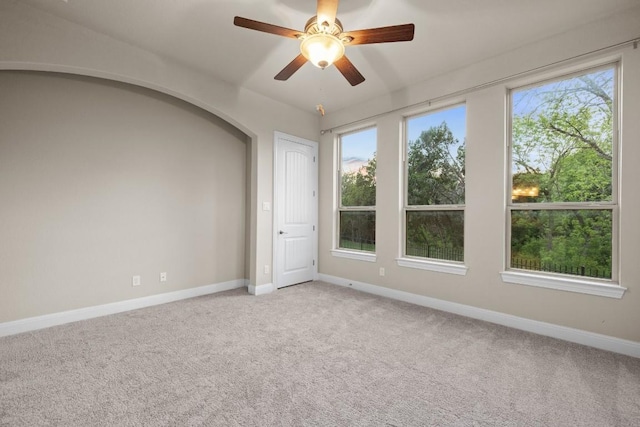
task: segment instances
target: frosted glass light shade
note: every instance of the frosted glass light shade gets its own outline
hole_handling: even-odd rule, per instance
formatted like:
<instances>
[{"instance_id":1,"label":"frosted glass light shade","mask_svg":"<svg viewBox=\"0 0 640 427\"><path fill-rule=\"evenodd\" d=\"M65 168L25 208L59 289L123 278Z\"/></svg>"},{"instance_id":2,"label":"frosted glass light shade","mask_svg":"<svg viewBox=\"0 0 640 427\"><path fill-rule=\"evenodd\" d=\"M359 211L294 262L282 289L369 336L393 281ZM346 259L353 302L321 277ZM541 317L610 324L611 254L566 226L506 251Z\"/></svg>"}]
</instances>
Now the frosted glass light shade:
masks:
<instances>
[{"instance_id":1,"label":"frosted glass light shade","mask_svg":"<svg viewBox=\"0 0 640 427\"><path fill-rule=\"evenodd\" d=\"M324 33L308 35L301 43L300 48L302 55L314 65L322 69L326 68L342 57L345 52L345 48L343 44L338 38L333 35Z\"/></svg>"}]
</instances>

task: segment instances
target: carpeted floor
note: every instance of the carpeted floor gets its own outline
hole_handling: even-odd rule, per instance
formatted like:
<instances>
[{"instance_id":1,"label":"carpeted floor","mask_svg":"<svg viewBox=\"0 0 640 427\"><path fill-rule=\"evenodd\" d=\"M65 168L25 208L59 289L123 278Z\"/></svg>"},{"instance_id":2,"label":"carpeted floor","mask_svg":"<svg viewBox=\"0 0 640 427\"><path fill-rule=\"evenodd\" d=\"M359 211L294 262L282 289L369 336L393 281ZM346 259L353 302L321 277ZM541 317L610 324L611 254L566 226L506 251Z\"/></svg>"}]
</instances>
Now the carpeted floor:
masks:
<instances>
[{"instance_id":1,"label":"carpeted floor","mask_svg":"<svg viewBox=\"0 0 640 427\"><path fill-rule=\"evenodd\" d=\"M640 360L547 338L314 281L256 298L241 289L8 337L0 338L0 426L136 426L140 425L305 426L640 426Z\"/></svg>"}]
</instances>

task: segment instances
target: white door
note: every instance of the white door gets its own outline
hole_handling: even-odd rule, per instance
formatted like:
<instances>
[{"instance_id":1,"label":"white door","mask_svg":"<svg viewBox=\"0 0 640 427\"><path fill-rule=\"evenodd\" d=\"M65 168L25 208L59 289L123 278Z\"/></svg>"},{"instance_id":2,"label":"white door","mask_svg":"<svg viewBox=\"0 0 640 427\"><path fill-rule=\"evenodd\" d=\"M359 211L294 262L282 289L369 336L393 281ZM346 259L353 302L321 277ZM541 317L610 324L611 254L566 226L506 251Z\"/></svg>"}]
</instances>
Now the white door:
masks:
<instances>
[{"instance_id":1,"label":"white door","mask_svg":"<svg viewBox=\"0 0 640 427\"><path fill-rule=\"evenodd\" d=\"M275 287L279 288L312 280L317 276L317 178L318 174L317 159L318 143L276 132L275 137L275 150L274 239L274 271Z\"/></svg>"}]
</instances>

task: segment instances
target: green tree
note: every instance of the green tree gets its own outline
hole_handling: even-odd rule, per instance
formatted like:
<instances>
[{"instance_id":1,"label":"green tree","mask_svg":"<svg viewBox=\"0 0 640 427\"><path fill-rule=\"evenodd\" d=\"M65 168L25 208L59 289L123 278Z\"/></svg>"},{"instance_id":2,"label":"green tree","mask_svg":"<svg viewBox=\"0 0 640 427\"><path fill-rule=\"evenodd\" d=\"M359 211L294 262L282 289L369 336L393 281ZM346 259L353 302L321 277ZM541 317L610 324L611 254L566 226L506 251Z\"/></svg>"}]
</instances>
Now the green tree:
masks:
<instances>
[{"instance_id":1,"label":"green tree","mask_svg":"<svg viewBox=\"0 0 640 427\"><path fill-rule=\"evenodd\" d=\"M360 169L356 171L346 172L342 172L341 194L342 206L375 206L376 202L376 172L377 160L374 152L374 156Z\"/></svg>"},{"instance_id":2,"label":"green tree","mask_svg":"<svg viewBox=\"0 0 640 427\"><path fill-rule=\"evenodd\" d=\"M540 185L540 195L533 202L579 202L611 200L612 154L613 70L606 70L522 91L516 96L513 120L513 149L514 187L524 181ZM571 191L567 186L570 182L575 184L573 190L580 188L600 189L596 192L582 191Z\"/></svg>"},{"instance_id":3,"label":"green tree","mask_svg":"<svg viewBox=\"0 0 640 427\"><path fill-rule=\"evenodd\" d=\"M422 132L417 140L409 142L408 161L408 205L429 205L464 204L465 162L465 153L464 146L459 143L445 122ZM455 154L451 152L457 146Z\"/></svg>"}]
</instances>

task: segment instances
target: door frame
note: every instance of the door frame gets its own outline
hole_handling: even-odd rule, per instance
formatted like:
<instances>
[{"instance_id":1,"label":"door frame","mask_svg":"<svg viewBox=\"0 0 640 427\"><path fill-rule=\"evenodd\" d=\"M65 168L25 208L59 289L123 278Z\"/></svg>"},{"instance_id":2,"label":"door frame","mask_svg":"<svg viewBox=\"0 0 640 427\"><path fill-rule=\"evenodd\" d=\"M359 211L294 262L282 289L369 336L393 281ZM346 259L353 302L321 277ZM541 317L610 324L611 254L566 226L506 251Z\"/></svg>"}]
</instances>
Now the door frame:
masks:
<instances>
[{"instance_id":1,"label":"door frame","mask_svg":"<svg viewBox=\"0 0 640 427\"><path fill-rule=\"evenodd\" d=\"M280 146L279 139L284 139L290 142L308 146L312 148L315 156L314 167L315 172L313 178L316 193L313 199L313 221L315 225L315 232L313 235L313 256L315 261L313 267L313 280L318 280L318 221L319 177L319 167L318 169L319 158L318 154L319 148L319 142L309 140L278 131L274 131L273 158L273 187L272 232L272 265L271 269L273 288L276 291L279 287L277 270L278 266L278 223L279 207L277 174L278 168L278 155Z\"/></svg>"}]
</instances>

